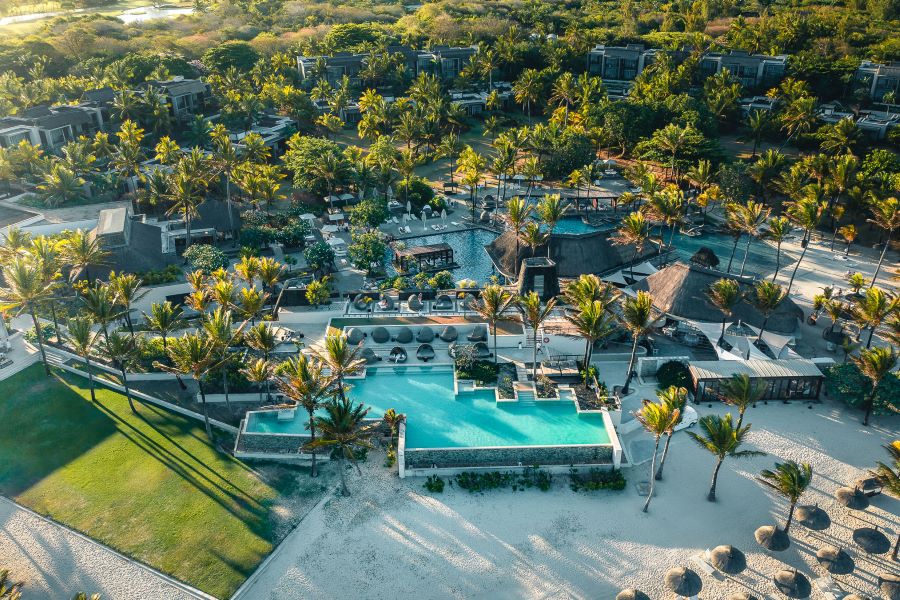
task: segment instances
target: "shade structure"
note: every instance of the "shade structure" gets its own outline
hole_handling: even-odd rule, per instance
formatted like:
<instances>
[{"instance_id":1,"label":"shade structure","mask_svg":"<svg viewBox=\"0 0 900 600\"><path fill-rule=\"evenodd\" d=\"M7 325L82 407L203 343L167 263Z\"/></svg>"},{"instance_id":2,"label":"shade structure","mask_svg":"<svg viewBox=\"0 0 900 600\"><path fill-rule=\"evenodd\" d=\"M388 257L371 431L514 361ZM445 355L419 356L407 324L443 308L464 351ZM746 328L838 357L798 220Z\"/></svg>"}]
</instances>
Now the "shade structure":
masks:
<instances>
[{"instance_id":1,"label":"shade structure","mask_svg":"<svg viewBox=\"0 0 900 600\"><path fill-rule=\"evenodd\" d=\"M433 348L430 344L424 343L419 346L416 353L416 357L420 360L426 361L435 358L435 353Z\"/></svg>"},{"instance_id":2,"label":"shade structure","mask_svg":"<svg viewBox=\"0 0 900 600\"><path fill-rule=\"evenodd\" d=\"M748 592L738 592L730 594L726 598L726 600L757 600L757 598Z\"/></svg>"},{"instance_id":3,"label":"shade structure","mask_svg":"<svg viewBox=\"0 0 900 600\"><path fill-rule=\"evenodd\" d=\"M370 348L364 348L361 354L361 358L368 364L376 363L380 359L376 353Z\"/></svg>"},{"instance_id":4,"label":"shade structure","mask_svg":"<svg viewBox=\"0 0 900 600\"><path fill-rule=\"evenodd\" d=\"M386 328L380 326L375 328L372 332L371 337L374 342L380 344L388 342L390 339L390 334Z\"/></svg>"},{"instance_id":5,"label":"shade structure","mask_svg":"<svg viewBox=\"0 0 900 600\"><path fill-rule=\"evenodd\" d=\"M869 500L862 491L857 488L845 487L839 487L835 493L835 497L838 503L853 510L865 510L869 505Z\"/></svg>"},{"instance_id":6,"label":"shade structure","mask_svg":"<svg viewBox=\"0 0 900 600\"><path fill-rule=\"evenodd\" d=\"M819 531L826 529L830 526L831 522L830 518L827 513L816 505L802 505L797 508L795 512L795 520L805 527L812 530Z\"/></svg>"},{"instance_id":7,"label":"shade structure","mask_svg":"<svg viewBox=\"0 0 900 600\"><path fill-rule=\"evenodd\" d=\"M423 326L418 332L416 338L418 342L423 343L428 343L433 340L435 336L434 332L431 327L427 326Z\"/></svg>"},{"instance_id":8,"label":"shade structure","mask_svg":"<svg viewBox=\"0 0 900 600\"><path fill-rule=\"evenodd\" d=\"M854 593L844 597L843 600L871 600L870 596L866 596L861 594Z\"/></svg>"},{"instance_id":9,"label":"shade structure","mask_svg":"<svg viewBox=\"0 0 900 600\"><path fill-rule=\"evenodd\" d=\"M854 530L852 535L854 542L864 550L867 554L883 554L889 551L891 547L890 541L884 534L876 528L868 527L864 527Z\"/></svg>"},{"instance_id":10,"label":"shade structure","mask_svg":"<svg viewBox=\"0 0 900 600\"><path fill-rule=\"evenodd\" d=\"M346 332L348 343L356 345L363 341L365 334L363 331L357 328L349 328Z\"/></svg>"},{"instance_id":11,"label":"shade structure","mask_svg":"<svg viewBox=\"0 0 900 600\"><path fill-rule=\"evenodd\" d=\"M639 590L632 588L628 588L618 593L614 600L650 600L649 596Z\"/></svg>"},{"instance_id":12,"label":"shade structure","mask_svg":"<svg viewBox=\"0 0 900 600\"><path fill-rule=\"evenodd\" d=\"M458 336L458 333L455 327L451 325L445 327L442 331L439 336L442 341L448 342L452 342L456 340Z\"/></svg>"},{"instance_id":13,"label":"shade structure","mask_svg":"<svg viewBox=\"0 0 900 600\"><path fill-rule=\"evenodd\" d=\"M695 596L702 590L702 581L697 573L686 567L676 567L668 570L665 576L665 582L667 589L680 596L685 597Z\"/></svg>"},{"instance_id":14,"label":"shade structure","mask_svg":"<svg viewBox=\"0 0 900 600\"><path fill-rule=\"evenodd\" d=\"M471 333L467 337L467 339L474 342L485 341L487 340L487 330L485 326L481 325L476 325L473 329Z\"/></svg>"},{"instance_id":15,"label":"shade structure","mask_svg":"<svg viewBox=\"0 0 900 600\"><path fill-rule=\"evenodd\" d=\"M738 549L730 545L721 545L714 548L710 554L710 562L717 570L730 575L735 575L740 573L745 570L747 565L745 555Z\"/></svg>"},{"instance_id":16,"label":"shade structure","mask_svg":"<svg viewBox=\"0 0 900 600\"><path fill-rule=\"evenodd\" d=\"M837 575L846 575L851 573L855 567L854 561L844 550L836 546L826 545L817 551L816 556L819 563L827 572Z\"/></svg>"},{"instance_id":17,"label":"shade structure","mask_svg":"<svg viewBox=\"0 0 900 600\"><path fill-rule=\"evenodd\" d=\"M395 341L401 343L408 343L412 341L413 337L412 332L410 328L404 326L397 330L397 333L395 337Z\"/></svg>"},{"instance_id":18,"label":"shade structure","mask_svg":"<svg viewBox=\"0 0 900 600\"><path fill-rule=\"evenodd\" d=\"M790 545L790 541L788 535L778 527L769 525L771 526L762 526L755 531L755 539L760 546L771 551L785 551Z\"/></svg>"},{"instance_id":19,"label":"shade structure","mask_svg":"<svg viewBox=\"0 0 900 600\"><path fill-rule=\"evenodd\" d=\"M879 574L879 587L886 600L900 600L900 575L894 574Z\"/></svg>"},{"instance_id":20,"label":"shade structure","mask_svg":"<svg viewBox=\"0 0 900 600\"><path fill-rule=\"evenodd\" d=\"M776 572L773 578L776 587L781 593L790 598L804 599L809 597L811 593L811 585L808 579L801 573L795 570L782 569Z\"/></svg>"}]
</instances>

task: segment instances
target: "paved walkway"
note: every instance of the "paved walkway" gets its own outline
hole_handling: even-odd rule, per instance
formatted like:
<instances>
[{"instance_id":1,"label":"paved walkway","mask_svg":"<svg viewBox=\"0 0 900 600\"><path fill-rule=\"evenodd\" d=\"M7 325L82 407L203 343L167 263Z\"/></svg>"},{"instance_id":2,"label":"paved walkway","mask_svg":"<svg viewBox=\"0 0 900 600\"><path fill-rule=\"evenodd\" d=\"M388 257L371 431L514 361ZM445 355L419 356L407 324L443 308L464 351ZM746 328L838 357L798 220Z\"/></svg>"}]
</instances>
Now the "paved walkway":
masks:
<instances>
[{"instance_id":1,"label":"paved walkway","mask_svg":"<svg viewBox=\"0 0 900 600\"><path fill-rule=\"evenodd\" d=\"M105 600L140 598L144 600L189 600L209 597L192 593L161 575L120 555L112 550L64 527L41 517L5 498L0 497L0 565L11 571L13 581L24 581L23 600L46 598L70 598L78 592L100 593Z\"/></svg>"}]
</instances>

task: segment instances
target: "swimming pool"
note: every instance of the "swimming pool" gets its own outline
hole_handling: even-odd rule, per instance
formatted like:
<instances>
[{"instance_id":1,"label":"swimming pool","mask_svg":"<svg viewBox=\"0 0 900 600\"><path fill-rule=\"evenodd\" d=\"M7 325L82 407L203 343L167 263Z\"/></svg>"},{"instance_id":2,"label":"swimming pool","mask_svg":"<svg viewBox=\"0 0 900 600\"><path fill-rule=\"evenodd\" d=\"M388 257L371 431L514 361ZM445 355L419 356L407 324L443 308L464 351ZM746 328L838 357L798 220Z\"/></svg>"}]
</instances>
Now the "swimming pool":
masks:
<instances>
[{"instance_id":1,"label":"swimming pool","mask_svg":"<svg viewBox=\"0 0 900 600\"><path fill-rule=\"evenodd\" d=\"M610 229L613 225L599 226L595 226L584 222L581 217L566 217L558 221L553 231L554 234L573 235L578 235L598 232Z\"/></svg>"},{"instance_id":2,"label":"swimming pool","mask_svg":"<svg viewBox=\"0 0 900 600\"><path fill-rule=\"evenodd\" d=\"M600 445L611 443L600 414L579 414L573 403L568 401L521 404L514 402L496 403L493 390L481 390L454 395L452 366L426 366L369 368L364 379L350 380L350 398L371 408L369 417L380 418L389 407L407 415L406 447L411 449L581 445ZM292 421L278 421L274 413L249 413L245 429L249 433L305 434L306 416L299 410Z\"/></svg>"},{"instance_id":3,"label":"swimming pool","mask_svg":"<svg viewBox=\"0 0 900 600\"><path fill-rule=\"evenodd\" d=\"M491 276L497 274L490 259L485 250L485 245L489 244L498 236L494 233L484 229L477 228L468 230L428 235L403 240L407 247L444 243L450 244L454 252L454 261L461 266L451 271L456 281L463 279L472 279L479 283L488 282ZM397 274L393 266L393 252L389 247L387 260L388 264L387 271L391 277Z\"/></svg>"}]
</instances>

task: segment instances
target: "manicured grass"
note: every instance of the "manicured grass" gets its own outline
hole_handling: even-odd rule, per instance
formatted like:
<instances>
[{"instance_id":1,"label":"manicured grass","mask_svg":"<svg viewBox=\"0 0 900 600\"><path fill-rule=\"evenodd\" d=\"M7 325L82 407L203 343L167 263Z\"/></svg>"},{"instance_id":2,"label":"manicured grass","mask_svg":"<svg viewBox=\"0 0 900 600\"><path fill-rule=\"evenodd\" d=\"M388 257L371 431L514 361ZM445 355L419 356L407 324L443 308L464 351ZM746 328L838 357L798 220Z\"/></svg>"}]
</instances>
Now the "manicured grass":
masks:
<instances>
[{"instance_id":1,"label":"manicured grass","mask_svg":"<svg viewBox=\"0 0 900 600\"><path fill-rule=\"evenodd\" d=\"M45 514L158 569L218 597L229 597L272 549L278 527L274 515L280 496L296 490L296 471L286 467L258 471L211 447L201 424L138 402L139 415L132 414L123 395L98 386L97 404L91 403L86 380L58 372L46 378L39 363L0 384L0 421L4 426L4 435L0 437L0 493L40 513Z\"/></svg>"}]
</instances>

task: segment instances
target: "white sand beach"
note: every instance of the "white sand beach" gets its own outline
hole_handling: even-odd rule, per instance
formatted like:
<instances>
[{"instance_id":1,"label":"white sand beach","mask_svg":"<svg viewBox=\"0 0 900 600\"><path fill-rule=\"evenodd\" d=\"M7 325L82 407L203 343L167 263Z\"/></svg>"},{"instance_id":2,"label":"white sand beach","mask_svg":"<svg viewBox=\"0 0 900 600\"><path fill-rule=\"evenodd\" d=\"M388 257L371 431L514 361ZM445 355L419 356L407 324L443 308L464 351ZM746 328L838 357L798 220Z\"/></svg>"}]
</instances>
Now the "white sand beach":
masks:
<instances>
[{"instance_id":1,"label":"white sand beach","mask_svg":"<svg viewBox=\"0 0 900 600\"><path fill-rule=\"evenodd\" d=\"M498 490L476 495L448 486L442 495L424 491L421 478L401 480L382 466L383 454L372 452L361 477L350 474L353 497L332 499L315 509L240 597L245 598L389 599L400 598L588 598L612 600L619 589L634 585L655 599L672 598L663 585L663 573L672 566L688 565L703 576L702 599L721 600L730 592L752 590L757 597L782 598L772 583L772 573L787 564L813 579L823 574L814 552L826 543L844 547L856 563L853 575L834 577L846 593L859 592L877 597L877 573L899 571L889 554L869 556L851 541L854 528L876 524L893 543L900 532L900 500L881 494L865 512L853 513L834 502L833 493L842 484L851 483L885 455L881 445L898 436L899 417L875 419L872 427L861 427L860 414L827 401L818 405L772 403L748 410L746 420L754 424L750 447L768 452L766 457L726 461L719 478L718 502L708 503L706 495L714 460L682 432L673 439L669 461L648 514L644 514L634 484L647 478L648 464L626 470L628 488L621 492L571 492L567 476L556 476L551 492ZM784 522L787 503L767 492L754 478L761 470L784 458L810 462L815 472L813 484L800 504L818 504L830 514L832 525L823 532L812 532L796 522L791 529L791 548L778 554L761 551L752 532L761 525ZM733 578L703 574L690 556L720 544L732 544L747 553L748 570ZM699 413L724 412L727 407L701 405ZM814 588L811 598L825 598Z\"/></svg>"}]
</instances>

